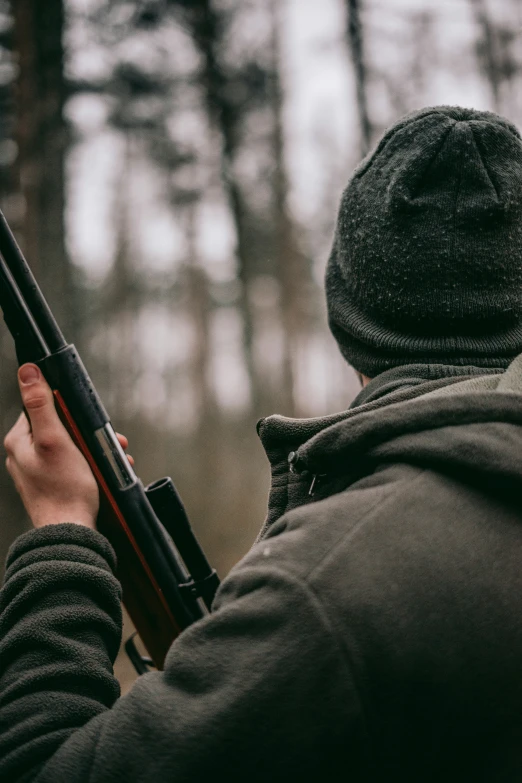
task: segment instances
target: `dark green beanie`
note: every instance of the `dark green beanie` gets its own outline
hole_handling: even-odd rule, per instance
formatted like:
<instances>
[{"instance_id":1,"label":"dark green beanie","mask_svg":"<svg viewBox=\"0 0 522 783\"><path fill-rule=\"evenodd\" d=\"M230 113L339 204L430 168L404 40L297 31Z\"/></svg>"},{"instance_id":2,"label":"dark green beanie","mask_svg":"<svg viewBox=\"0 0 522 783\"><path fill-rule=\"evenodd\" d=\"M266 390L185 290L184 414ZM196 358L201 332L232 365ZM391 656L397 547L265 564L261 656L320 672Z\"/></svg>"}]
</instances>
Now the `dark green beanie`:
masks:
<instances>
[{"instance_id":1,"label":"dark green beanie","mask_svg":"<svg viewBox=\"0 0 522 783\"><path fill-rule=\"evenodd\" d=\"M333 249L327 266L326 287L330 327L346 360L356 369L370 378L391 367L413 363L431 363L485 367L505 367L522 349L522 139L513 124L496 114L455 107L441 106L425 109L406 116L387 132L375 150L357 168L342 197Z\"/></svg>"}]
</instances>

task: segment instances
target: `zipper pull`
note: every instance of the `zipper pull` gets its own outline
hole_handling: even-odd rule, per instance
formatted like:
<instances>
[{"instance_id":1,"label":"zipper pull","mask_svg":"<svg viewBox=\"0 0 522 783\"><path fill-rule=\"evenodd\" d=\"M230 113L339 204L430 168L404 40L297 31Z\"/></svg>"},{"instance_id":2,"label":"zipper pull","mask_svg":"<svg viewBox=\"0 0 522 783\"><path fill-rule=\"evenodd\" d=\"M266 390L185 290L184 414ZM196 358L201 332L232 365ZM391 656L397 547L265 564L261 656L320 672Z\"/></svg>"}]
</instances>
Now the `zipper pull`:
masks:
<instances>
[{"instance_id":1,"label":"zipper pull","mask_svg":"<svg viewBox=\"0 0 522 783\"><path fill-rule=\"evenodd\" d=\"M314 495L315 488L317 484L318 479L318 475L316 474L314 475L313 476L312 481L309 489L308 496L313 497Z\"/></svg>"},{"instance_id":2,"label":"zipper pull","mask_svg":"<svg viewBox=\"0 0 522 783\"><path fill-rule=\"evenodd\" d=\"M308 496L313 497L315 493L315 491L321 479L326 477L327 474L314 474L312 478L312 481L309 489Z\"/></svg>"}]
</instances>

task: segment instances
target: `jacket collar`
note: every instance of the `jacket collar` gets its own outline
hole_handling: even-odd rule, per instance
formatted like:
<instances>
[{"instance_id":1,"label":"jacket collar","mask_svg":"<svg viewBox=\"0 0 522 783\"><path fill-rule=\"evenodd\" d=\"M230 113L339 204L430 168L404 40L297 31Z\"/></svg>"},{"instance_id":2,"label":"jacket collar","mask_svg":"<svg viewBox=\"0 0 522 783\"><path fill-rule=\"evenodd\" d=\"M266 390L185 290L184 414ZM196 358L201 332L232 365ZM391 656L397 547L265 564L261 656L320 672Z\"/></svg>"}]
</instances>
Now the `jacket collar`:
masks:
<instances>
[{"instance_id":1,"label":"jacket collar","mask_svg":"<svg viewBox=\"0 0 522 783\"><path fill-rule=\"evenodd\" d=\"M362 389L351 404L350 408L358 407L362 405L385 397L394 392L408 388L414 388L428 382L439 381L446 379L451 383L451 379L456 378L460 381L463 377L502 373L502 368L485 369L472 366L462 366L434 364L416 364L392 368L375 377Z\"/></svg>"},{"instance_id":2,"label":"jacket collar","mask_svg":"<svg viewBox=\"0 0 522 783\"><path fill-rule=\"evenodd\" d=\"M327 495L346 487L361 475L361 461L356 458L362 443L371 444L373 438L382 439L387 431L395 433L403 427L405 418L412 414L417 424L429 413L430 403L421 405L419 410L403 409L405 404L425 395L476 376L498 374L501 370L470 367L448 367L444 365L412 365L387 371L371 381L358 395L348 410L320 418L304 419L293 419L275 415L259 420L257 430L271 465L271 484L267 517L257 540L261 539L277 519L290 510L325 496L323 491L324 477L330 473L342 475L342 487L335 481L335 490L328 491ZM346 459L339 460L340 451L352 453L352 470L348 467ZM448 409L453 407L446 402ZM382 426L388 420L388 426Z\"/></svg>"}]
</instances>

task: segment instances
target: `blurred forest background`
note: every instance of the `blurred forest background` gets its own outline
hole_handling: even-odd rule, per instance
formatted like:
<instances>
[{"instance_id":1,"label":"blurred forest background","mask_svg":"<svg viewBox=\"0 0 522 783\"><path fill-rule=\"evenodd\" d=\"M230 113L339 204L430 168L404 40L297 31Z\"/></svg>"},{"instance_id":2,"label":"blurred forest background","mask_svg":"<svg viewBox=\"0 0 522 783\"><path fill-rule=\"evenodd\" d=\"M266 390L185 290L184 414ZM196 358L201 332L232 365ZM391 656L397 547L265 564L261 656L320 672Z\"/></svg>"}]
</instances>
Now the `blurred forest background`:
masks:
<instances>
[{"instance_id":1,"label":"blurred forest background","mask_svg":"<svg viewBox=\"0 0 522 783\"><path fill-rule=\"evenodd\" d=\"M169 473L178 485L198 535L221 576L247 551L264 519L269 469L254 429L257 419L275 412L290 416L315 416L346 408L359 388L354 374L343 362L327 330L322 285L340 194L353 168L388 125L405 112L427 105L450 103L500 111L516 123L522 122L522 2L516 0L13 0L0 0L0 205L16 234L67 338L76 344L118 430L128 435L138 474L146 483ZM0 336L0 423L4 435L20 413L12 339L4 327ZM6 472L0 471L1 562L11 540L28 525ZM133 675L121 662L119 676L127 685Z\"/></svg>"}]
</instances>

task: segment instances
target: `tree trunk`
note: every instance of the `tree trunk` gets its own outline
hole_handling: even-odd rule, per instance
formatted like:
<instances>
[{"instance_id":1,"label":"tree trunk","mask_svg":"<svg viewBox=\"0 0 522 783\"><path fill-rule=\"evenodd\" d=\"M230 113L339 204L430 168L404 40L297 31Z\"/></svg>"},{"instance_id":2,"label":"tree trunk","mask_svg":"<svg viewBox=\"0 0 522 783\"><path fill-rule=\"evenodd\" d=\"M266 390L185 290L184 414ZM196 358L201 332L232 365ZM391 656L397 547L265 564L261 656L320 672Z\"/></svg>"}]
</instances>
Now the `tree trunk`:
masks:
<instances>
[{"instance_id":1,"label":"tree trunk","mask_svg":"<svg viewBox=\"0 0 522 783\"><path fill-rule=\"evenodd\" d=\"M299 250L294 223L288 207L288 182L285 151L285 140L283 120L284 92L281 80L282 63L277 2L271 1L272 43L272 91L271 100L273 119L272 152L274 163L274 212L276 272L279 281L283 335L282 392L280 399L283 413L288 416L296 416L300 414L296 397L298 377L298 367L297 363L300 347L306 339L308 327L306 312L307 297L312 281L308 261Z\"/></svg>"},{"instance_id":2,"label":"tree trunk","mask_svg":"<svg viewBox=\"0 0 522 783\"><path fill-rule=\"evenodd\" d=\"M115 207L116 252L112 268L104 287L103 304L103 315L111 338L106 357L107 366L106 375L109 380L111 403L122 422L132 418L133 407L130 395L138 376L136 351L133 341L134 328L139 316L141 299L136 277L132 267L133 248L132 243L132 224L134 212L132 178L134 162L139 156L139 145L131 132L125 134L125 150L122 162L119 183L119 193Z\"/></svg>"},{"instance_id":3,"label":"tree trunk","mask_svg":"<svg viewBox=\"0 0 522 783\"><path fill-rule=\"evenodd\" d=\"M71 294L70 271L65 252L63 219L64 205L64 160L67 138L62 112L63 104L63 51L62 47L63 9L61 0L13 0L11 7L14 20L13 43L13 57L18 60L18 75L13 90L15 101L14 134L18 147L18 158L2 179L0 196L2 208L21 242L31 265L62 327L67 331L72 322L73 303ZM2 438L14 423L21 407L16 377L16 363L13 346L8 335L4 335L0 359L0 421ZM0 549L0 560L3 566L7 547L13 538L27 528L28 520L8 474L4 469L0 476L0 514L3 531Z\"/></svg>"},{"instance_id":4,"label":"tree trunk","mask_svg":"<svg viewBox=\"0 0 522 783\"><path fill-rule=\"evenodd\" d=\"M68 141L67 127L63 115L64 96L63 49L64 8L62 0L16 0L12 3L15 24L14 39L19 68L16 89L18 168L22 195L26 204L21 226L21 242L31 266L66 336L70 330L77 332L77 318L78 310L75 306L72 273L65 248L64 209L64 162Z\"/></svg>"},{"instance_id":5,"label":"tree trunk","mask_svg":"<svg viewBox=\"0 0 522 783\"><path fill-rule=\"evenodd\" d=\"M498 43L494 25L491 19L486 0L471 0L474 17L481 34L481 39L478 43L478 49L479 59L490 88L494 111L501 111L500 89L502 77L501 73L500 54L498 50Z\"/></svg>"},{"instance_id":6,"label":"tree trunk","mask_svg":"<svg viewBox=\"0 0 522 783\"><path fill-rule=\"evenodd\" d=\"M194 349L191 356L190 367L191 384L196 400L198 434L202 434L203 442L210 440L209 433L215 433L219 414L210 380L210 322L212 311L207 275L204 269L198 265L198 256L195 225L197 208L193 203L185 207L186 217L186 232L188 248L188 255L186 271L187 278L188 308L189 306L188 320L192 322L195 336Z\"/></svg>"},{"instance_id":7,"label":"tree trunk","mask_svg":"<svg viewBox=\"0 0 522 783\"><path fill-rule=\"evenodd\" d=\"M362 0L347 0L347 39L353 65L356 88L357 106L360 130L360 149L361 157L365 156L370 149L372 134L372 127L369 115L367 91L367 71L364 52L364 43L361 18L361 10Z\"/></svg>"},{"instance_id":8,"label":"tree trunk","mask_svg":"<svg viewBox=\"0 0 522 783\"><path fill-rule=\"evenodd\" d=\"M254 316L250 296L250 289L253 273L248 224L249 218L249 209L236 178L233 167L238 146L237 131L239 117L237 108L229 97L228 80L219 60L218 53L222 40L224 20L214 9L210 0L194 0L190 6L188 17L194 41L203 58L202 81L205 92L205 98L209 114L213 127L217 129L221 139L221 176L223 187L234 221L236 232L236 252L241 292L240 304L243 322L243 336L244 358L250 382L253 409L259 411L262 397L262 381L258 376L253 350L254 334Z\"/></svg>"}]
</instances>

